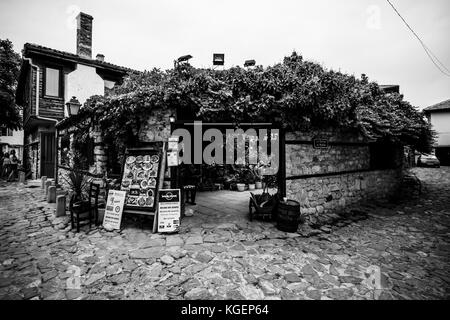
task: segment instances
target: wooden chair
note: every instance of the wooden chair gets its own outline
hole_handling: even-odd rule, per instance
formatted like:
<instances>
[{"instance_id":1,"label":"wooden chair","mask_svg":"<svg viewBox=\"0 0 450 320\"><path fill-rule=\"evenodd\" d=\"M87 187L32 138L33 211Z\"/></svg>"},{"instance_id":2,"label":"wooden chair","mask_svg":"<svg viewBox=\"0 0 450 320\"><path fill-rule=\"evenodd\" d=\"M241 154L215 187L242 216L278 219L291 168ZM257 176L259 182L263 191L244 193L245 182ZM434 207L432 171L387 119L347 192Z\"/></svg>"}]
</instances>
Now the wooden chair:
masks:
<instances>
[{"instance_id":1,"label":"wooden chair","mask_svg":"<svg viewBox=\"0 0 450 320\"><path fill-rule=\"evenodd\" d=\"M71 225L73 229L76 222L77 232L79 232L80 228L80 222L89 220L89 227L91 227L92 222L93 218L95 225L98 225L98 199L100 190L100 186L91 182L89 190L88 200L80 201L75 202L75 195L73 195L71 199L69 204L69 208L71 215Z\"/></svg>"},{"instance_id":2,"label":"wooden chair","mask_svg":"<svg viewBox=\"0 0 450 320\"><path fill-rule=\"evenodd\" d=\"M99 204L98 199L99 201L100 186L97 184L91 183L90 186L88 198L87 205L95 222L95 225L98 225L98 219L99 215L98 210Z\"/></svg>"},{"instance_id":3,"label":"wooden chair","mask_svg":"<svg viewBox=\"0 0 450 320\"><path fill-rule=\"evenodd\" d=\"M71 217L71 225L72 229L74 228L76 223L77 232L81 231L80 230L80 222L88 220L89 222L89 227L91 227L91 221L92 217L91 215L91 211L84 201L76 201L75 197L75 193L74 196L73 194L69 203L69 209Z\"/></svg>"}]
</instances>

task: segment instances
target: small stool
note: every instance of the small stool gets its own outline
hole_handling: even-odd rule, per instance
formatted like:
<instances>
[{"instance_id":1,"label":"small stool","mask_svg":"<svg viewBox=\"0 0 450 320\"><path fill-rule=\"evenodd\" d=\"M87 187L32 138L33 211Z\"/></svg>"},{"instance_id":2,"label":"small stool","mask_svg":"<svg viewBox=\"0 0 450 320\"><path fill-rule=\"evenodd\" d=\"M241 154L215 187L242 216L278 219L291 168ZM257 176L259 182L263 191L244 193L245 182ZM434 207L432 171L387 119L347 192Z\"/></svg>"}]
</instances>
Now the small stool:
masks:
<instances>
[{"instance_id":1,"label":"small stool","mask_svg":"<svg viewBox=\"0 0 450 320\"><path fill-rule=\"evenodd\" d=\"M186 202L192 205L196 205L195 200L197 188L196 185L186 185L182 187L185 193L185 196Z\"/></svg>"}]
</instances>

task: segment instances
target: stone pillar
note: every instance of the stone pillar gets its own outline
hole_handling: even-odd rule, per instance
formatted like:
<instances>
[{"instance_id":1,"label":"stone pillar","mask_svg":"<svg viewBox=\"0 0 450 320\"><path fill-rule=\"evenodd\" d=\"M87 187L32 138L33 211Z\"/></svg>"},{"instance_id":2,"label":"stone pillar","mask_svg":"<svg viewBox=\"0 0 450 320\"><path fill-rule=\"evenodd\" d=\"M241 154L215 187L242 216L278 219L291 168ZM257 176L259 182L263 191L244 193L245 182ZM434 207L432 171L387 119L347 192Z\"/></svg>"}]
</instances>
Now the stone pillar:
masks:
<instances>
[{"instance_id":1,"label":"stone pillar","mask_svg":"<svg viewBox=\"0 0 450 320\"><path fill-rule=\"evenodd\" d=\"M56 198L56 209L55 213L56 217L66 216L66 196L64 195L58 195Z\"/></svg>"},{"instance_id":2,"label":"stone pillar","mask_svg":"<svg viewBox=\"0 0 450 320\"><path fill-rule=\"evenodd\" d=\"M51 180L47 180L45 183L45 193L46 197L48 193L48 188L53 185L53 182Z\"/></svg>"},{"instance_id":3,"label":"stone pillar","mask_svg":"<svg viewBox=\"0 0 450 320\"><path fill-rule=\"evenodd\" d=\"M47 176L42 176L41 179L41 187L43 190L46 186Z\"/></svg>"},{"instance_id":4,"label":"stone pillar","mask_svg":"<svg viewBox=\"0 0 450 320\"><path fill-rule=\"evenodd\" d=\"M47 198L47 202L50 203L55 203L56 199L56 186L50 186L48 187Z\"/></svg>"}]
</instances>

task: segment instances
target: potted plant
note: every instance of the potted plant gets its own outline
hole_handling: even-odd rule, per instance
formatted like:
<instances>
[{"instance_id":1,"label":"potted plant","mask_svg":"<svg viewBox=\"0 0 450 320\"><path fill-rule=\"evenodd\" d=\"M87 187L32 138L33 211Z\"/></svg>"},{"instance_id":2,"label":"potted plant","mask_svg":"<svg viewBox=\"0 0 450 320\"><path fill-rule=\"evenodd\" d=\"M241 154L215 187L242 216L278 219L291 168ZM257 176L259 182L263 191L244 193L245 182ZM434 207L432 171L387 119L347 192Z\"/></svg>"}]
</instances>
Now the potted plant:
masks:
<instances>
[{"instance_id":1,"label":"potted plant","mask_svg":"<svg viewBox=\"0 0 450 320\"><path fill-rule=\"evenodd\" d=\"M263 187L262 179L263 177L260 173L260 172L259 168L255 165L251 166L250 170L253 176L253 179L255 184L255 188L258 189L262 189Z\"/></svg>"},{"instance_id":2,"label":"potted plant","mask_svg":"<svg viewBox=\"0 0 450 320\"><path fill-rule=\"evenodd\" d=\"M88 182L86 178L83 173L78 170L73 169L68 175L65 179L66 182L69 186L71 193L74 197L73 210L77 211L82 212L86 211L86 203L84 200L86 199Z\"/></svg>"},{"instance_id":3,"label":"potted plant","mask_svg":"<svg viewBox=\"0 0 450 320\"><path fill-rule=\"evenodd\" d=\"M248 189L251 191L255 190L256 188L255 182L255 178L252 176L250 176L247 180L248 185Z\"/></svg>"},{"instance_id":4,"label":"potted plant","mask_svg":"<svg viewBox=\"0 0 450 320\"><path fill-rule=\"evenodd\" d=\"M245 191L246 185L245 183L237 183L236 186L238 191L242 192Z\"/></svg>"}]
</instances>

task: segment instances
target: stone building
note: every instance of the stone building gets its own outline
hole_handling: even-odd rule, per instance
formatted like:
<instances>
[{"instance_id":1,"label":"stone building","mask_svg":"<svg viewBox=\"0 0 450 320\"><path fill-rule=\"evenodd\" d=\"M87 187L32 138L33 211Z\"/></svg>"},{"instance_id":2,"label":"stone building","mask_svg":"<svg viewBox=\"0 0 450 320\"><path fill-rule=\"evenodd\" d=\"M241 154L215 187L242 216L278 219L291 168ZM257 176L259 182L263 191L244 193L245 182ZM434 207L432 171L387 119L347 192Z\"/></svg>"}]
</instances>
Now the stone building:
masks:
<instances>
[{"instance_id":1,"label":"stone building","mask_svg":"<svg viewBox=\"0 0 450 320\"><path fill-rule=\"evenodd\" d=\"M299 201L301 205L301 212L306 215L318 216L322 213L343 210L362 201L370 199L387 199L395 194L401 180L403 148L399 145L371 141L356 132L329 128L330 129L310 132L288 132L280 131L283 137L280 141L281 161L278 174L279 190L283 196ZM143 115L145 125L141 129L138 134L139 142L168 141L174 127L170 120L177 112L176 108L154 110L151 114ZM95 139L96 145L92 153L94 161L86 172L88 176L93 177L96 182L102 184L105 173L113 173L108 166L107 151L102 143L101 133L97 127L93 126L90 133L91 137ZM62 121L57 126L60 131L72 130L69 121ZM69 172L60 164L58 178L61 184L64 180L64 176ZM322 142L319 147L315 143L318 138ZM117 170L114 174L121 174Z\"/></svg>"}]
</instances>

